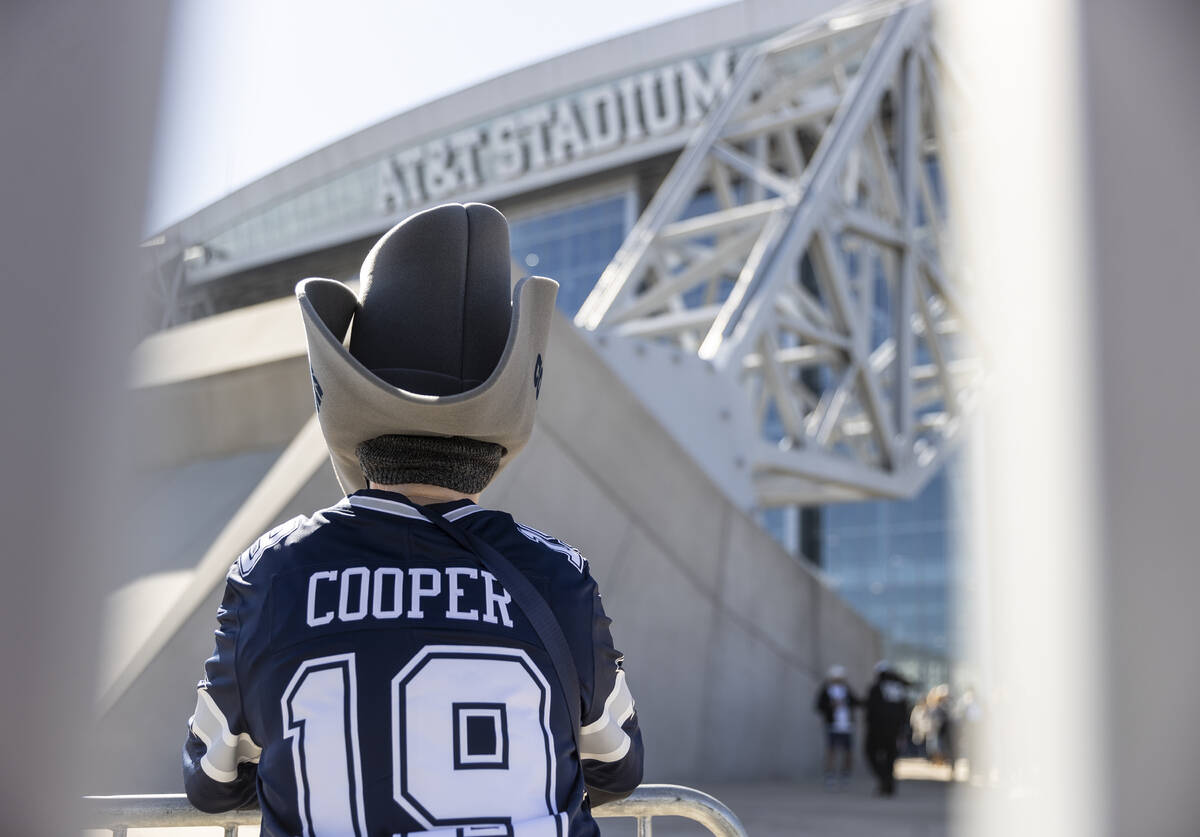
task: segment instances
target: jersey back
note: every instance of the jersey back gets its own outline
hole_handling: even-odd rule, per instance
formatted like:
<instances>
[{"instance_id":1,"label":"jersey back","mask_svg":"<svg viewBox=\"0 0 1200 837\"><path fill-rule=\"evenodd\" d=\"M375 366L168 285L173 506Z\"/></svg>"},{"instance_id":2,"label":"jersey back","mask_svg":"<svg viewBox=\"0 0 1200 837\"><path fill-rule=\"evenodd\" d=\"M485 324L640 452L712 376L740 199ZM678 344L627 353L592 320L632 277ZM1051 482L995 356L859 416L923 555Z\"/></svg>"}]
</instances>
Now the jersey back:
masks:
<instances>
[{"instance_id":1,"label":"jersey back","mask_svg":"<svg viewBox=\"0 0 1200 837\"><path fill-rule=\"evenodd\" d=\"M589 814L585 786L604 792L628 792L641 780L641 742L633 703L588 564L574 549L496 512L463 501L437 506L447 519L479 536L507 557L546 599L563 629L580 675L582 735L577 753L571 719L552 663L532 626L497 579L417 510L385 492L363 491L311 517L298 518L265 535L232 566L220 612L216 652L207 664L185 751L185 783L194 802L210 809L232 808L253 784L263 808L263 834L358 835L425 834L470 837L574 837L599 833Z\"/></svg>"}]
</instances>

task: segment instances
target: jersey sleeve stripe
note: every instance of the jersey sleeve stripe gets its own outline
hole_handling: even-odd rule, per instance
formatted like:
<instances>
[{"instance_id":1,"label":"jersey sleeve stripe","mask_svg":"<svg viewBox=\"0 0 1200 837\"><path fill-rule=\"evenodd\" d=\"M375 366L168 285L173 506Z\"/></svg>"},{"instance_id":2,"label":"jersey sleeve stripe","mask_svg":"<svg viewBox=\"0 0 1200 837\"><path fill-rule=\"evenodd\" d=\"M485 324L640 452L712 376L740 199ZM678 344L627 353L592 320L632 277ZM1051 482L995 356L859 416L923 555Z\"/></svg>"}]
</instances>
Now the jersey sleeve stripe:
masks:
<instances>
[{"instance_id":1,"label":"jersey sleeve stripe","mask_svg":"<svg viewBox=\"0 0 1200 837\"><path fill-rule=\"evenodd\" d=\"M516 523L517 529L527 538L565 556L578 571L582 572L586 562L581 553L574 548L545 533L520 523Z\"/></svg>"},{"instance_id":2,"label":"jersey sleeve stripe","mask_svg":"<svg viewBox=\"0 0 1200 837\"><path fill-rule=\"evenodd\" d=\"M584 752L580 755L581 760L588 760L609 763L619 761L627 754L631 746L631 740L628 735L622 732L621 737L621 743L614 749L605 753L598 753Z\"/></svg>"},{"instance_id":3,"label":"jersey sleeve stripe","mask_svg":"<svg viewBox=\"0 0 1200 837\"><path fill-rule=\"evenodd\" d=\"M225 783L233 781L237 778L237 767L244 762L257 763L262 751L247 734L234 735L230 730L226 718L206 689L199 689L195 713L189 723L190 731L205 744L206 751L199 764L205 774L215 781Z\"/></svg>"},{"instance_id":4,"label":"jersey sleeve stripe","mask_svg":"<svg viewBox=\"0 0 1200 837\"><path fill-rule=\"evenodd\" d=\"M621 726L634 714L634 701L627 685L624 671L618 669L613 689L605 702L602 714L597 720L581 728L581 738L580 742L581 758L608 762L620 760L628 751L631 739Z\"/></svg>"}]
</instances>

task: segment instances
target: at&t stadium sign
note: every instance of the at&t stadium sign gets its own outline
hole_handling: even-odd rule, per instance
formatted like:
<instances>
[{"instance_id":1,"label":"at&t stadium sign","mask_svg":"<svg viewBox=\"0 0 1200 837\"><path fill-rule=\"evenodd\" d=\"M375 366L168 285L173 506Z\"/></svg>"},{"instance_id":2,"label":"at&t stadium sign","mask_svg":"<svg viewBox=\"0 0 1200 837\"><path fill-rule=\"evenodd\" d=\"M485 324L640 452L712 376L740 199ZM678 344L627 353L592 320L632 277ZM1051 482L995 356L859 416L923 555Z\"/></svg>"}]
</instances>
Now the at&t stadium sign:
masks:
<instances>
[{"instance_id":1,"label":"at&t stadium sign","mask_svg":"<svg viewBox=\"0 0 1200 837\"><path fill-rule=\"evenodd\" d=\"M184 276L189 283L204 281L380 232L389 224L415 210L449 199L494 201L677 149L719 96L731 76L737 51L726 47L703 56L686 58L583 88L572 93L524 106L387 152L314 182L263 208L249 211L226 227L184 248Z\"/></svg>"},{"instance_id":2,"label":"at&t stadium sign","mask_svg":"<svg viewBox=\"0 0 1200 837\"><path fill-rule=\"evenodd\" d=\"M704 60L691 58L593 87L554 101L537 104L393 154L379 164L377 210L388 215L477 190L491 184L512 181L582 159L603 155L622 147L673 134L700 120L730 76L733 58L730 50L720 50Z\"/></svg>"}]
</instances>

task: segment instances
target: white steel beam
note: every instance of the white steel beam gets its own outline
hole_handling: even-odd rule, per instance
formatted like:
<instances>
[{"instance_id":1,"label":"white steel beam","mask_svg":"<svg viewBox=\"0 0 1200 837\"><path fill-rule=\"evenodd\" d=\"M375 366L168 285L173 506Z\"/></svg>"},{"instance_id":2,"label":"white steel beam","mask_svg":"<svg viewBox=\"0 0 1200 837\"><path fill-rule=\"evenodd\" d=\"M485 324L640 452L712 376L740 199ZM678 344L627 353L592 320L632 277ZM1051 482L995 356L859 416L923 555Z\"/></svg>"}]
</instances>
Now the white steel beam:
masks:
<instances>
[{"instance_id":1,"label":"white steel beam","mask_svg":"<svg viewBox=\"0 0 1200 837\"><path fill-rule=\"evenodd\" d=\"M929 170L941 167L945 120L937 96L939 61L931 48L928 3L891 1L845 8L747 51L716 105L698 128L575 319L577 326L622 340L647 340L676 347L681 363L696 363L723 380L723 391L741 393L731 424L748 436L734 440L716 438L687 448L700 461L732 444L747 457L758 506L912 495L932 474L945 448L952 445L982 379L969 306L946 246L946 212ZM671 402L674 382L668 377L651 388L639 381L641 397Z\"/></svg>"}]
</instances>

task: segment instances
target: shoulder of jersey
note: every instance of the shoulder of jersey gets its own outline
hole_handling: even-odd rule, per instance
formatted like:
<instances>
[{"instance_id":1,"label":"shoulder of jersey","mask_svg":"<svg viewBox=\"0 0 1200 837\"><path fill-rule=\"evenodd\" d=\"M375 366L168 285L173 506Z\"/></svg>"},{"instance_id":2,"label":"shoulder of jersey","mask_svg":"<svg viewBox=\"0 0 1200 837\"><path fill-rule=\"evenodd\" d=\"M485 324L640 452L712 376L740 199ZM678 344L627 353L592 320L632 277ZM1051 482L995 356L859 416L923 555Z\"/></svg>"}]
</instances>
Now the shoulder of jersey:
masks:
<instances>
[{"instance_id":1,"label":"shoulder of jersey","mask_svg":"<svg viewBox=\"0 0 1200 837\"><path fill-rule=\"evenodd\" d=\"M564 561L577 572L583 574L587 568L587 561L581 553L572 546L546 533L519 522L514 519L513 524L517 532L527 540L541 550L547 553L556 561Z\"/></svg>"},{"instance_id":2,"label":"shoulder of jersey","mask_svg":"<svg viewBox=\"0 0 1200 837\"><path fill-rule=\"evenodd\" d=\"M299 532L305 524L311 523L312 519L304 515L299 515L280 524L262 535L247 549L238 558L236 564L238 574L244 579L249 577L259 565L264 556L279 549L291 536Z\"/></svg>"}]
</instances>

